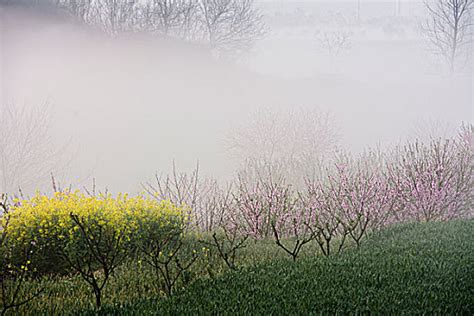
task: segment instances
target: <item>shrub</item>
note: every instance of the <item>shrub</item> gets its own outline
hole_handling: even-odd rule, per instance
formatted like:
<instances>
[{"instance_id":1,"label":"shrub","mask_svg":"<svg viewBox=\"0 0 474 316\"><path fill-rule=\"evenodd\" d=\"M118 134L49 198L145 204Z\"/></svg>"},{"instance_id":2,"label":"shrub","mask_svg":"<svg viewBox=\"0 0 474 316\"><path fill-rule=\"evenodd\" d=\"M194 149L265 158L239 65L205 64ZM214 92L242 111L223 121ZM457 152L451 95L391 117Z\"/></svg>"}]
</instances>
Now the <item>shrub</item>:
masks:
<instances>
[{"instance_id":1,"label":"shrub","mask_svg":"<svg viewBox=\"0 0 474 316\"><path fill-rule=\"evenodd\" d=\"M115 198L110 195L87 196L77 191L73 192L66 191L55 193L53 197L49 197L39 194L28 200L17 200L9 215L8 234L16 249L23 249L33 242L37 247L36 255L32 260L32 266L42 273L67 272L77 273L91 286L95 296L97 308L101 306L101 292L117 266L134 253L140 240L146 240L152 232L148 230L140 231L142 227L158 226L162 228L163 235L159 238L167 239L165 231L175 231L164 227L181 227L185 220L183 208L177 207L168 201L157 201L139 196L130 198L125 194L120 194Z\"/></svg>"},{"instance_id":2,"label":"shrub","mask_svg":"<svg viewBox=\"0 0 474 316\"><path fill-rule=\"evenodd\" d=\"M9 224L9 200L5 194L0 194L0 210L1 214L0 219L0 304L0 314L5 315L8 310L19 307L31 301L41 294L42 289L31 292L24 286L25 280L31 276L31 271L29 268L30 262L30 257L33 252L35 247L34 243L29 242L27 246L22 247L23 252L16 251L14 244L10 243L7 229Z\"/></svg>"},{"instance_id":3,"label":"shrub","mask_svg":"<svg viewBox=\"0 0 474 316\"><path fill-rule=\"evenodd\" d=\"M170 218L167 217L163 220L155 220L152 218L140 218L137 239L137 244L140 257L147 264L151 267L156 277L156 283L159 287L159 289L164 291L166 295L171 296L176 287L179 280L188 273L189 268L194 264L198 257L197 253L193 248L189 254L184 236L185 222L178 217Z\"/></svg>"}]
</instances>

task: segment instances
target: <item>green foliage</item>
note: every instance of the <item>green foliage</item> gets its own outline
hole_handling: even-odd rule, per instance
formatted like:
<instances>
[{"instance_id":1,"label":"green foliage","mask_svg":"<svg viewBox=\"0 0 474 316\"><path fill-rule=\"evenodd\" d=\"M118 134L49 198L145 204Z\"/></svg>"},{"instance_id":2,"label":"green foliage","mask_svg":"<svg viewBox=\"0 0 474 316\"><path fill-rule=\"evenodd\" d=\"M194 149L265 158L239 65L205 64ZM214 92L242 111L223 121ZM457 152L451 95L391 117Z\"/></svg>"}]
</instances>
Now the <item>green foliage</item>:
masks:
<instances>
[{"instance_id":1,"label":"green foliage","mask_svg":"<svg viewBox=\"0 0 474 316\"><path fill-rule=\"evenodd\" d=\"M99 314L114 315L220 314L291 314L349 313L412 314L421 313L434 314L472 314L474 307L473 293L474 289L474 220L397 225L371 235L358 249L354 247L341 254L328 257L316 255L317 245L313 244L304 250L299 261L294 262L270 240L250 241L237 258L239 269L231 271L213 249L203 252L200 241L206 236L191 236L183 241L183 256L199 249L197 260L176 283L174 296L167 298L157 283L163 283L163 279L156 280L154 269L142 261L130 259L117 268L104 290L102 307ZM39 289L45 289L41 296L18 309L16 313L30 315L53 314L78 315L94 315L98 313L90 299L90 289L78 276L46 278L39 281L26 280L25 291L33 293Z\"/></svg>"},{"instance_id":2,"label":"green foliage","mask_svg":"<svg viewBox=\"0 0 474 316\"><path fill-rule=\"evenodd\" d=\"M179 295L167 300L151 300L139 302L122 309L121 313L137 315L148 314L205 314L211 312L215 314L283 314L356 313L410 314L419 313L437 314L456 313L472 314L474 310L474 233L474 220L443 223L413 224L397 226L375 234L359 249L354 249L339 256L308 258L296 263L278 260L227 274L220 278L198 281Z\"/></svg>"},{"instance_id":3,"label":"green foliage","mask_svg":"<svg viewBox=\"0 0 474 316\"><path fill-rule=\"evenodd\" d=\"M9 217L8 217L10 208L6 194L0 194L0 211L2 215L0 218L0 304L0 314L5 315L9 310L20 307L34 299L40 294L42 290L35 290L31 292L29 287L23 286L25 281L31 277L31 270L29 267L31 263L30 258L35 249L35 245L30 242L26 245L21 245L20 250L16 245L10 241L10 237L8 233Z\"/></svg>"}]
</instances>

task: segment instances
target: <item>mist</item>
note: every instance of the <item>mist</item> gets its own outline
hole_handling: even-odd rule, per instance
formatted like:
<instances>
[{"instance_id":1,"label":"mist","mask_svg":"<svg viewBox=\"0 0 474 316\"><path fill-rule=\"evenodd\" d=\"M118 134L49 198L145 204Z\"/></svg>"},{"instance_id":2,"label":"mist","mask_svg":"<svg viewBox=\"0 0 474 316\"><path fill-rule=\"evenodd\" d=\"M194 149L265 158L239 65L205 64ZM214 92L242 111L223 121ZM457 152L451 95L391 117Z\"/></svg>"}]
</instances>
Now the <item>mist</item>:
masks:
<instances>
[{"instance_id":1,"label":"mist","mask_svg":"<svg viewBox=\"0 0 474 316\"><path fill-rule=\"evenodd\" d=\"M237 60L217 58L204 46L171 38L138 33L124 33L111 37L97 29L55 12L20 6L1 6L0 41L1 105L36 107L47 103L51 112L50 138L54 147L67 151L67 165L58 165L38 170L40 181L24 186L27 192L47 188L52 172L63 185L77 187L89 186L93 180L113 192L125 191L136 192L157 173L168 173L173 163L183 170L190 170L199 162L201 173L224 181L232 177L240 162L229 149L228 136L234 128L245 127L259 109L275 109L282 111L300 109L315 110L329 114L339 137L338 146L357 153L370 146L388 146L416 136L419 127L427 124L440 133L457 128L463 122L473 122L473 91L472 58L453 75L444 71L420 31L420 24L427 18L422 1L362 1L358 12L357 1L269 1L256 2L265 22L265 36L256 42L253 48ZM326 36L335 32L347 36L347 44L335 53L323 44Z\"/></svg>"}]
</instances>

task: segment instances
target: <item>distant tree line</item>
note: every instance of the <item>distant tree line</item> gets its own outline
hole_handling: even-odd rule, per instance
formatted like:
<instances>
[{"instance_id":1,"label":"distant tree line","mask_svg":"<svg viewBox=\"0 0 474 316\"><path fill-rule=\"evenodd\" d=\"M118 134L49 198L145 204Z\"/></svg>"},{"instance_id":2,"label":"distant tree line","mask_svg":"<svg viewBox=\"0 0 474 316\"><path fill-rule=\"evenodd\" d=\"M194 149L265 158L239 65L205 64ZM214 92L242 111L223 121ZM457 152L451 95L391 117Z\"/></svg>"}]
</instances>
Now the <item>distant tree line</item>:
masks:
<instances>
[{"instance_id":1,"label":"distant tree line","mask_svg":"<svg viewBox=\"0 0 474 316\"><path fill-rule=\"evenodd\" d=\"M99 28L113 36L125 32L145 32L157 35L168 36L177 38L192 42L207 44L217 56L234 57L250 49L258 39L263 36L265 27L263 17L254 4L254 0L149 0L145 1L135 0L38 0L23 1L0 0L4 4L22 4L50 6L67 14L82 22Z\"/></svg>"}]
</instances>

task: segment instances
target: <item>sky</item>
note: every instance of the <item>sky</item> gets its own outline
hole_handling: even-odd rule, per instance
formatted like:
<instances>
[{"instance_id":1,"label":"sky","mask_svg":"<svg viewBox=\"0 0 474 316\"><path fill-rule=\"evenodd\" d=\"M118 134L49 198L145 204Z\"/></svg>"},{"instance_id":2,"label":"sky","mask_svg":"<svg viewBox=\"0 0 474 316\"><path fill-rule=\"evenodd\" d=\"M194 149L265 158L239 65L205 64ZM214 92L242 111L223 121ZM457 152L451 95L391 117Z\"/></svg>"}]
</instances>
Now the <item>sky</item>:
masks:
<instances>
[{"instance_id":1,"label":"sky","mask_svg":"<svg viewBox=\"0 0 474 316\"><path fill-rule=\"evenodd\" d=\"M182 170L190 170L198 160L203 173L221 179L233 177L239 161L228 150L228 136L235 127L246 126L258 109L272 108L284 111L301 108L330 113L340 137L340 146L356 153L370 146L390 146L413 136L418 126L433 124L456 127L463 122L473 122L473 95L472 62L463 67L456 77L449 76L440 69L439 61L430 51L418 28L424 17L402 10L401 16L395 18L389 4L362 14L362 23L354 23L354 11L347 9L347 3L325 2L325 6L315 6L313 2L288 1L274 1L283 15L275 14L275 8L262 7L267 21L267 34L239 64L217 60L201 49L175 40L150 38L138 35L125 35L112 39L94 30L56 17L17 10L3 12L1 25L1 105L35 107L48 102L51 106L51 143L54 148L67 148L67 163L58 163L56 171L51 166L40 171L40 187L49 181L50 173L55 171L62 183L79 187L89 185L93 179L114 191L139 192L142 184L153 179L154 173L168 173L174 160ZM323 43L324 34L338 33L349 33L349 45L338 55L333 57ZM343 12L344 24L334 24L334 15ZM300 9L301 16L294 17L295 7ZM368 10L370 1L362 1ZM27 189L34 191L36 184Z\"/></svg>"}]
</instances>

